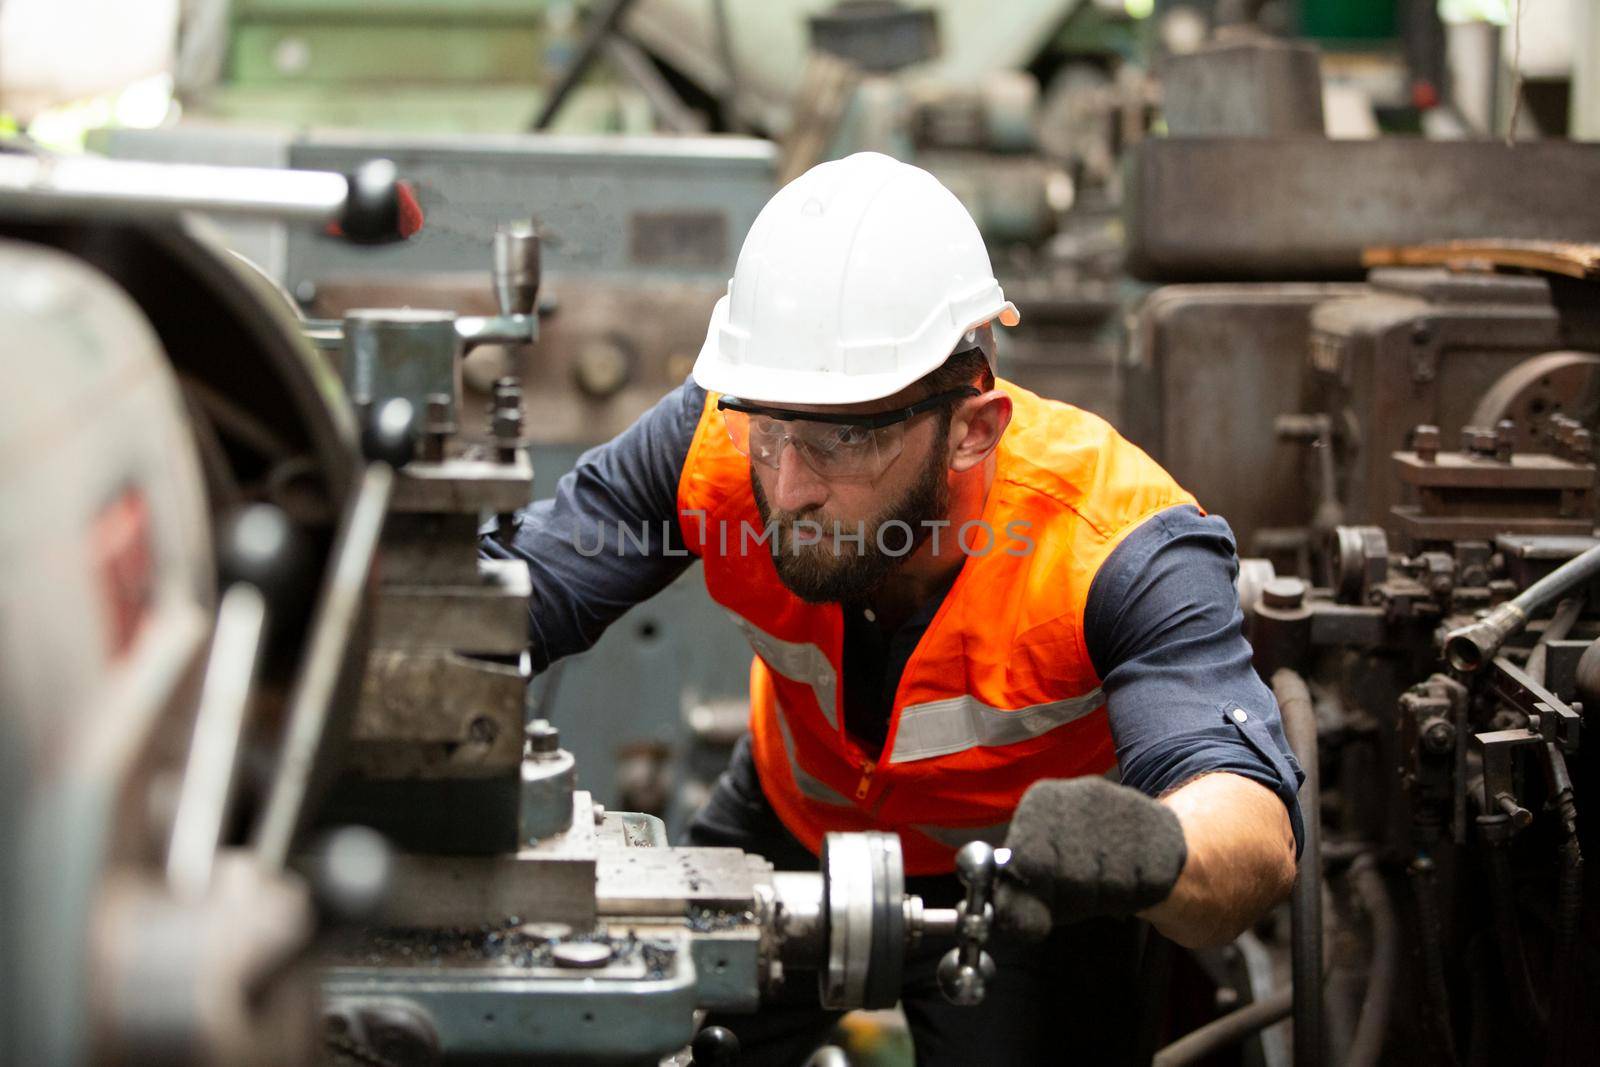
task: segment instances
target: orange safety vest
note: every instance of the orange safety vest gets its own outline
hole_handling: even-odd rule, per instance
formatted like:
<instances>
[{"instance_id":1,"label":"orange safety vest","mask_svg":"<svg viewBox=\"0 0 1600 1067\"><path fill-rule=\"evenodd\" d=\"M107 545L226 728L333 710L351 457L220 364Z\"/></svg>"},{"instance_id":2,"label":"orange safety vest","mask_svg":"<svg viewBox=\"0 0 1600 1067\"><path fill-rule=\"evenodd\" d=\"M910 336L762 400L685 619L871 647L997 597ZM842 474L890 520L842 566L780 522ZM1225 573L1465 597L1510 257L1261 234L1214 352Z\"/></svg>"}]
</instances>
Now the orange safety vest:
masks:
<instances>
[{"instance_id":1,"label":"orange safety vest","mask_svg":"<svg viewBox=\"0 0 1600 1067\"><path fill-rule=\"evenodd\" d=\"M983 516L993 542L979 526L966 532L970 554L901 674L883 752L867 752L844 730L841 678L844 625L839 604L810 605L788 591L778 578L753 497L748 460L732 446L714 394L708 397L678 485L679 524L689 548L702 559L709 595L733 615L755 650L750 677L752 750L764 792L785 826L810 849L819 852L825 832L876 829L900 833L908 874L948 872L959 845L979 838L999 843L1023 791L1035 780L1107 773L1116 761L1098 678L1083 639L1083 617L1092 580L1113 549L1148 516L1195 500L1150 458L1095 415L1000 381L1014 403L1014 418L1002 440Z\"/></svg>"}]
</instances>

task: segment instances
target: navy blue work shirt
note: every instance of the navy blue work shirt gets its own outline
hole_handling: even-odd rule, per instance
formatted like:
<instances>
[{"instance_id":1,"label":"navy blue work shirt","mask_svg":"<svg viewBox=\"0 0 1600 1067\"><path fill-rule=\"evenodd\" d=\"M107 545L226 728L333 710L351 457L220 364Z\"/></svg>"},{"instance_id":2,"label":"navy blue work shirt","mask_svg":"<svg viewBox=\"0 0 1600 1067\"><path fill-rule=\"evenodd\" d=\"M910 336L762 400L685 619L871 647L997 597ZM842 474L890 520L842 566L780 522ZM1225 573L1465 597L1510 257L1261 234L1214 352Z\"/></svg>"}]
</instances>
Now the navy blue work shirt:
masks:
<instances>
[{"instance_id":1,"label":"navy blue work shirt","mask_svg":"<svg viewBox=\"0 0 1600 1067\"><path fill-rule=\"evenodd\" d=\"M1232 531L1224 520L1183 504L1155 514L1130 533L1101 566L1092 583L1084 617L1085 642L1103 690L1122 783L1157 797L1204 773L1230 772L1260 783L1280 797L1289 813L1298 849L1304 832L1296 795L1303 775L1289 748L1274 697L1253 669L1234 583L1238 567ZM535 669L592 646L608 625L634 605L664 588L691 564L677 521L678 482L705 403L705 391L686 380L616 438L584 453L550 498L523 509L510 547L485 535L480 551L489 558L525 560L533 581L530 630ZM870 748L882 745L901 672L939 605L933 602L888 636L856 611L846 611L843 691L847 728ZM622 535L651 530L649 539Z\"/></svg>"}]
</instances>

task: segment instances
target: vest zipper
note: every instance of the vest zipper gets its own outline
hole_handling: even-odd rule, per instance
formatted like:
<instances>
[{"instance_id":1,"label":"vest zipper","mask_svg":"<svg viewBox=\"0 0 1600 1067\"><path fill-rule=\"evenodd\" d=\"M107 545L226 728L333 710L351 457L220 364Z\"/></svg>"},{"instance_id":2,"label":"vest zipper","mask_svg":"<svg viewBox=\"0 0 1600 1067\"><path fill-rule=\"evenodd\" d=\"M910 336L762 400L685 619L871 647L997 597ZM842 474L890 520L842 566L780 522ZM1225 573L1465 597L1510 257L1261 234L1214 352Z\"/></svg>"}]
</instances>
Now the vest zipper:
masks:
<instances>
[{"instance_id":1,"label":"vest zipper","mask_svg":"<svg viewBox=\"0 0 1600 1067\"><path fill-rule=\"evenodd\" d=\"M870 789L872 776L875 769L875 763L869 759L863 762L860 781L855 792L855 799L860 800L865 799Z\"/></svg>"}]
</instances>

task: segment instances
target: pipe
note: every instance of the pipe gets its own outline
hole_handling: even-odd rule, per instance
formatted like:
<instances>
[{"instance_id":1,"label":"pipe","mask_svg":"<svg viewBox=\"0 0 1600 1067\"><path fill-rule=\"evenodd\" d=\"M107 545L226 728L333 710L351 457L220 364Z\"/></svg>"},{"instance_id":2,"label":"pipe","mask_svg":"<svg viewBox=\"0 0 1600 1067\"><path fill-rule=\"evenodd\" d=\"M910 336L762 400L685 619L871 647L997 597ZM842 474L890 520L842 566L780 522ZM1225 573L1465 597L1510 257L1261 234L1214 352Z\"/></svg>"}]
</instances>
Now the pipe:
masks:
<instances>
[{"instance_id":1,"label":"pipe","mask_svg":"<svg viewBox=\"0 0 1600 1067\"><path fill-rule=\"evenodd\" d=\"M1357 858L1351 869L1351 877L1371 923L1373 950L1366 991L1345 1067L1368 1067L1378 1062L1387 1032L1398 977L1399 957L1398 927L1392 902L1384 879L1371 855Z\"/></svg>"},{"instance_id":2,"label":"pipe","mask_svg":"<svg viewBox=\"0 0 1600 1067\"><path fill-rule=\"evenodd\" d=\"M1452 631L1445 639L1445 656L1455 669L1465 673L1475 672L1489 662L1505 640L1522 629L1534 613L1554 600L1600 576L1600 544L1558 567L1513 599L1497 606L1483 619Z\"/></svg>"},{"instance_id":3,"label":"pipe","mask_svg":"<svg viewBox=\"0 0 1600 1067\"><path fill-rule=\"evenodd\" d=\"M1324 1017L1322 967L1320 784L1317 726L1309 688L1301 675L1285 667L1272 674L1272 688L1282 716L1287 739L1305 774L1298 796L1302 816L1304 843L1291 895L1291 951L1292 985L1298 992L1294 1004L1294 1063L1300 1067L1315 1067L1324 1060Z\"/></svg>"},{"instance_id":4,"label":"pipe","mask_svg":"<svg viewBox=\"0 0 1600 1067\"><path fill-rule=\"evenodd\" d=\"M1542 685L1546 683L1549 645L1552 641L1565 639L1571 631L1582 611L1585 598L1578 596L1562 600L1549 623L1539 637L1526 662L1524 669L1530 678Z\"/></svg>"},{"instance_id":5,"label":"pipe","mask_svg":"<svg viewBox=\"0 0 1600 1067\"><path fill-rule=\"evenodd\" d=\"M1293 986L1289 986L1275 992L1269 997L1236 1010L1195 1030L1157 1052L1151 1062L1153 1067L1184 1067L1243 1040L1289 1016L1294 1008Z\"/></svg>"}]
</instances>

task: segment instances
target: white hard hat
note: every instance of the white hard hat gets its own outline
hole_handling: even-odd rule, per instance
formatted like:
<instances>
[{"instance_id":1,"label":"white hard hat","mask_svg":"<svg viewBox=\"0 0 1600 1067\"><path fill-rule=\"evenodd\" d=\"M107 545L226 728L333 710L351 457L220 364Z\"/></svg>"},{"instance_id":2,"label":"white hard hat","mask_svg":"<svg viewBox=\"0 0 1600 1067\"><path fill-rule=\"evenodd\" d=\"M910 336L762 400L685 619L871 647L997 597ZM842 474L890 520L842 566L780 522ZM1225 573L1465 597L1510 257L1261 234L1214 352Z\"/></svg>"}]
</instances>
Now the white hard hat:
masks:
<instances>
[{"instance_id":1,"label":"white hard hat","mask_svg":"<svg viewBox=\"0 0 1600 1067\"><path fill-rule=\"evenodd\" d=\"M1017 310L1004 298L977 227L961 202L930 173L878 153L861 153L814 167L781 189L760 212L744 242L727 294L718 300L692 376L702 388L761 403L848 404L888 397L941 365L968 332L998 317L1007 326L1018 322Z\"/></svg>"}]
</instances>

